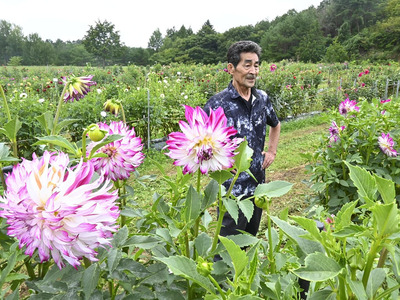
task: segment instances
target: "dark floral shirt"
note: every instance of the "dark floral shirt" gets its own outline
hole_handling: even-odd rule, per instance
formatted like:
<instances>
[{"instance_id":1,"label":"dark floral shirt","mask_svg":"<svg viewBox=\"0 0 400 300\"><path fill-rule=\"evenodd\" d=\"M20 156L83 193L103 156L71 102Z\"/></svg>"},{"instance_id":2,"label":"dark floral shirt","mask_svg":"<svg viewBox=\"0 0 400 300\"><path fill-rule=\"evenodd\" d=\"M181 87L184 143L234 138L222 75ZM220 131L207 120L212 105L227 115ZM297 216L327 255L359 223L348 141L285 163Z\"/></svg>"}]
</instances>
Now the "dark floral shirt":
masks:
<instances>
[{"instance_id":1,"label":"dark floral shirt","mask_svg":"<svg viewBox=\"0 0 400 300\"><path fill-rule=\"evenodd\" d=\"M241 173L232 191L235 196L244 195L247 197L253 195L255 189L258 184L265 182L265 171L262 167L264 157L262 153L264 149L267 125L275 128L279 123L278 118L272 106L272 104L268 96L264 91L252 88L252 96L253 100L251 106L239 94L230 82L229 86L219 93L211 97L206 104L204 108L205 112L209 114L210 109L216 110L219 106L223 108L227 119L227 125L232 126L238 131L235 137L246 138L249 146L254 151L250 169L251 172L257 180L256 182L246 171ZM229 187L231 180L229 180L223 184L227 188Z\"/></svg>"}]
</instances>

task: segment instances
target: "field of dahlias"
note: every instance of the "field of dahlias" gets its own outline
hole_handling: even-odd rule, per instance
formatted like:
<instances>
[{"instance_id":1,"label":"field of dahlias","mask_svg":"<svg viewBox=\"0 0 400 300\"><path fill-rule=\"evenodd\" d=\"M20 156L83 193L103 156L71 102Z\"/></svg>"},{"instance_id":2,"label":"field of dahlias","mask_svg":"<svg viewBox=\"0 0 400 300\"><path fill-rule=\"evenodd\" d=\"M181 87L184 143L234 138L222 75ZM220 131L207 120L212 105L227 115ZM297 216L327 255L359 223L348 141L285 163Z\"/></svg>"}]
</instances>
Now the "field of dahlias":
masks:
<instances>
[{"instance_id":1,"label":"field of dahlias","mask_svg":"<svg viewBox=\"0 0 400 300\"><path fill-rule=\"evenodd\" d=\"M220 109L208 115L201 109L209 97L227 86L230 78L222 65L177 65L144 67L77 68L69 67L0 67L0 160L2 185L0 203L0 299L11 299L245 299L303 299L305 293L312 299L398 299L400 286L400 216L398 206L400 202L400 160L398 154L400 139L398 124L400 117L400 67L398 63L377 64L307 64L285 61L274 64L263 63L256 86L269 94L280 119L284 121L316 112L324 112L331 128L320 139L317 152L308 156L309 183L313 191L310 209L299 215L291 215L287 207L277 214L270 213L272 202L288 193L294 184L283 179L258 185L252 200L263 208L268 227L256 237L245 234L227 237L220 237L221 220L215 212L216 206L236 219L240 211L250 220L254 209L253 201L232 195L232 187L225 189L221 184L230 178L234 184L240 174L249 170L252 151L245 141L231 138L236 132L227 126L224 112ZM140 175L137 170L148 160L159 169L159 179L166 183L150 197L139 202L132 182L140 182L146 190L146 180L154 179L150 174ZM155 141L162 139L166 160L157 161L151 156ZM165 161L174 168L174 173L166 169ZM217 254L222 260L214 261Z\"/></svg>"}]
</instances>

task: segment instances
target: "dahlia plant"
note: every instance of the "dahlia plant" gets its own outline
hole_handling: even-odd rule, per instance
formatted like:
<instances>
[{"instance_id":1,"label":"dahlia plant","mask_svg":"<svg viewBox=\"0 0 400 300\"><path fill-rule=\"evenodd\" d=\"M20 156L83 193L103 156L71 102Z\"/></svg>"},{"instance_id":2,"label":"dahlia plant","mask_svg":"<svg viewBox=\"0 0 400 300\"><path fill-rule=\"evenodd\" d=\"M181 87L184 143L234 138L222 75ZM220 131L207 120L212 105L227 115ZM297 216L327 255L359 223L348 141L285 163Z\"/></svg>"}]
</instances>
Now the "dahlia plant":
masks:
<instances>
[{"instance_id":1,"label":"dahlia plant","mask_svg":"<svg viewBox=\"0 0 400 300\"><path fill-rule=\"evenodd\" d=\"M117 197L116 191L110 191L112 186L102 178L94 179L94 166L90 163L81 162L73 167L69 166L70 161L68 155L61 152L57 154L45 151L42 157L33 156L31 161L25 159L19 164L14 167L12 173L6 179L7 189L1 199L1 206L0 216L6 219L9 226L7 230L8 235L19 239L19 248L26 247L25 254L33 256L36 250L42 263L52 258L60 269L67 263L76 268L81 264L80 260L86 258L96 262L97 247L110 246L110 241L113 232L117 230L116 222L120 212L115 204Z\"/></svg>"},{"instance_id":2,"label":"dahlia plant","mask_svg":"<svg viewBox=\"0 0 400 300\"><path fill-rule=\"evenodd\" d=\"M311 174L311 181L318 195L316 200L321 201L334 214L343 204L355 200L356 192L354 185L350 183L349 172L345 162L362 166L400 185L400 161L397 156L396 146L399 142L398 120L400 116L399 103L388 100L375 99L371 102L362 99L358 101L346 99L340 103L339 110L332 111L332 125L329 129L329 134L311 160L311 164L307 167Z\"/></svg>"}]
</instances>

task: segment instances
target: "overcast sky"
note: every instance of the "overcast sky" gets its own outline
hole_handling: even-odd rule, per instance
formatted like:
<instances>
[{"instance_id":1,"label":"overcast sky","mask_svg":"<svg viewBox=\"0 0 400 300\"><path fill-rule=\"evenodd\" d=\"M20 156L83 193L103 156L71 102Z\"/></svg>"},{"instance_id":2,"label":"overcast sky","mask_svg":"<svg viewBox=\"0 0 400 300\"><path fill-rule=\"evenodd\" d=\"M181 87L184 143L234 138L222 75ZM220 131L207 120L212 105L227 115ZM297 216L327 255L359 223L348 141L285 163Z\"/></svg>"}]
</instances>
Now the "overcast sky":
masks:
<instances>
[{"instance_id":1,"label":"overcast sky","mask_svg":"<svg viewBox=\"0 0 400 300\"><path fill-rule=\"evenodd\" d=\"M115 29L120 32L121 42L130 47L146 47L150 37L155 30L159 29L164 37L167 29L175 27L178 31L182 25L192 29L195 34L208 19L217 32L221 33L233 27L248 25L254 25L263 20L271 21L277 17L283 15L290 9L294 9L299 12L313 5L317 7L322 0L234 0L230 1L222 0L199 0L195 1L175 0L96 0L89 1L77 0L58 1L42 0L0 0L0 19L22 27L23 34L27 36L32 33L37 33L44 40L49 39L55 42L58 38L64 41L73 41L84 38L91 25L95 27L96 21L107 21L115 25Z\"/></svg>"}]
</instances>

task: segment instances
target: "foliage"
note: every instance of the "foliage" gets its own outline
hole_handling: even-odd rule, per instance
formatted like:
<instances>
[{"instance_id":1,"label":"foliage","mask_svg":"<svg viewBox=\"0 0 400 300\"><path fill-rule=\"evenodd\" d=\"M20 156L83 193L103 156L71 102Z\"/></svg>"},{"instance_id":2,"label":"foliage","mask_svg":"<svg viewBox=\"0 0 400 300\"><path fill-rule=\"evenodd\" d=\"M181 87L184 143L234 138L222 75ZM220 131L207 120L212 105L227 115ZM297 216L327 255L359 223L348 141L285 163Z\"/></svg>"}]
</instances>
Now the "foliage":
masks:
<instances>
[{"instance_id":1,"label":"foliage","mask_svg":"<svg viewBox=\"0 0 400 300\"><path fill-rule=\"evenodd\" d=\"M356 188L349 175L348 163L355 164L384 178L395 182L397 187L400 183L400 161L398 157L391 157L382 152L379 146L378 138L384 133L389 133L395 143L394 147L398 148L400 137L397 122L399 115L399 103L394 100L386 102L375 99L368 101L361 98L358 103L359 112L353 112L342 116L337 110L332 112L332 129L334 121L339 129L337 136L333 137L327 133L321 141L319 149L312 157L312 162L308 167L313 187L318 193L318 201L328 208L330 212L335 213L344 205L357 199ZM365 200L361 198L361 204L365 204Z\"/></svg>"},{"instance_id":2,"label":"foliage","mask_svg":"<svg viewBox=\"0 0 400 300\"><path fill-rule=\"evenodd\" d=\"M121 51L120 36L118 32L119 31L115 31L115 25L105 20L104 22L97 21L95 26L90 26L89 30L83 39L83 44L88 52L93 54L101 59L104 67L106 59L110 59L119 56Z\"/></svg>"}]
</instances>

